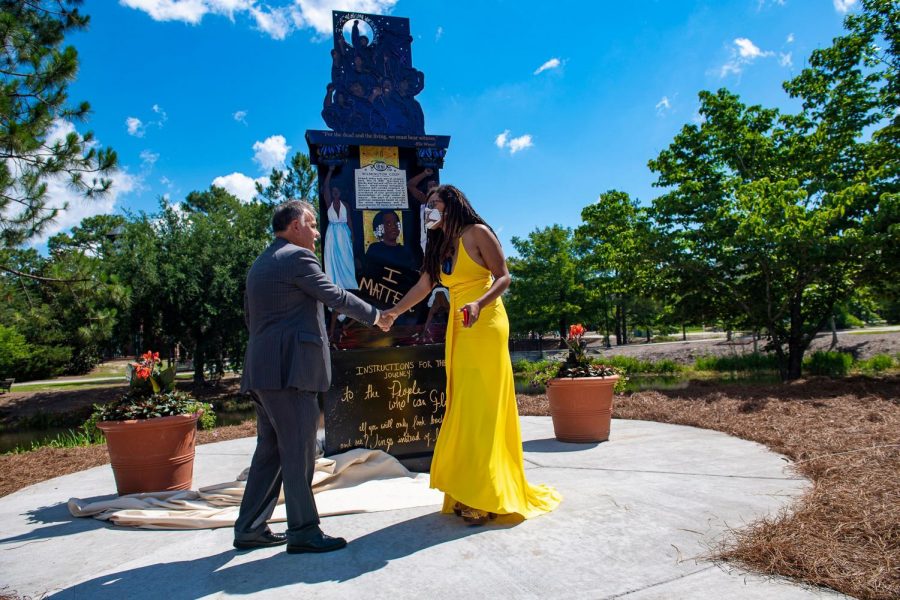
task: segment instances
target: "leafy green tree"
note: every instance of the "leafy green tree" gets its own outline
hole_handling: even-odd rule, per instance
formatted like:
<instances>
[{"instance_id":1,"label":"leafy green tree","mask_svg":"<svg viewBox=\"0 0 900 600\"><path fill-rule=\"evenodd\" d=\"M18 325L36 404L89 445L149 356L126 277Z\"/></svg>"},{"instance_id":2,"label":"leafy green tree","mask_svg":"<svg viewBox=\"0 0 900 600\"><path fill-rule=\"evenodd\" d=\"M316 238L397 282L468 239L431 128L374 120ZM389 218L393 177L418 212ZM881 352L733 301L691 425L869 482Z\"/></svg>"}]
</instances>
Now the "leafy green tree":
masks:
<instances>
[{"instance_id":1,"label":"leafy green tree","mask_svg":"<svg viewBox=\"0 0 900 600\"><path fill-rule=\"evenodd\" d=\"M654 234L651 221L646 210L624 192L611 190L600 195L597 202L589 205L582 210L582 224L575 232L576 245L582 258L582 268L589 280L590 297L594 306L602 306L604 311L612 309L617 344L627 344L629 314L636 316L640 324L644 326L648 335L660 311L653 299L658 276L654 248Z\"/></svg>"},{"instance_id":2,"label":"leafy green tree","mask_svg":"<svg viewBox=\"0 0 900 600\"><path fill-rule=\"evenodd\" d=\"M262 201L276 204L291 199L305 199L312 203L318 210L318 190L316 169L312 166L308 155L298 151L293 157L285 170L273 169L269 177L269 183L266 187L256 182L256 189L258 197Z\"/></svg>"},{"instance_id":3,"label":"leafy green tree","mask_svg":"<svg viewBox=\"0 0 900 600\"><path fill-rule=\"evenodd\" d=\"M206 368L210 363L220 370L226 359L239 364L246 344L246 329L243 318L243 293L246 274L252 262L270 240L269 223L271 208L266 204L255 202L244 204L221 188L212 187L207 191L190 193L180 206L162 203L160 214L151 215L143 214L127 225L121 239L118 271L131 290L132 302L129 329L142 332L142 347L137 350L169 348L178 342L188 347L193 355L196 382L203 382Z\"/></svg>"},{"instance_id":4,"label":"leafy green tree","mask_svg":"<svg viewBox=\"0 0 900 600\"><path fill-rule=\"evenodd\" d=\"M46 298L51 287L36 277L21 277L7 271L0 274L0 286L5 302L0 305L0 323L14 333L10 339L21 337L25 341L24 358L20 351L16 352L17 359L13 361L12 371L4 374L22 381L44 378L64 373L71 358L73 347L65 344L65 337L61 328L57 326ZM7 263L13 271L46 274L48 260L32 249L6 251Z\"/></svg>"},{"instance_id":5,"label":"leafy green tree","mask_svg":"<svg viewBox=\"0 0 900 600\"><path fill-rule=\"evenodd\" d=\"M70 232L56 235L48 241L49 256L44 272L56 281L65 282L42 286L42 292L54 326L59 329L63 343L74 348L67 370L71 373L85 373L101 361L103 355L114 352L113 335L122 311L128 306L127 290L120 282L117 274L111 271L112 259L116 252L115 237L125 222L122 216L102 215L87 218Z\"/></svg>"},{"instance_id":6,"label":"leafy green tree","mask_svg":"<svg viewBox=\"0 0 900 600\"><path fill-rule=\"evenodd\" d=\"M89 18L78 11L81 0L0 0L0 36L3 42L0 58L0 146L0 234L3 248L15 247L40 234L65 206L50 207L47 182L57 179L90 198L105 194L112 183L106 176L116 167L116 155L111 149L97 149L91 132L81 136L75 132L59 135L61 121L84 121L91 108L85 101L70 107L66 89L77 73L77 53L72 46L61 47L65 34L86 28Z\"/></svg>"},{"instance_id":7,"label":"leafy green tree","mask_svg":"<svg viewBox=\"0 0 900 600\"><path fill-rule=\"evenodd\" d=\"M48 256L43 256L32 250L7 250L7 262L12 271L28 273L29 277L21 277L8 271L0 274L0 288L7 301L0 313L0 323L13 328L25 338L29 346L29 360L35 364L19 367L17 377L44 377L60 373L77 374L87 372L105 355L111 351L110 342L120 312L127 304L125 290L108 270L111 242L102 232L123 223L123 217L98 216L87 219L69 234L59 234L48 241Z\"/></svg>"},{"instance_id":8,"label":"leafy green tree","mask_svg":"<svg viewBox=\"0 0 900 600\"><path fill-rule=\"evenodd\" d=\"M897 124L899 112L897 98L897 4L878 0L864 0L861 13L846 18L847 35L835 39L831 47L813 52L807 68L784 88L803 102L801 113L783 116L778 110L745 105L729 91L700 92L702 124L686 126L649 166L660 175L656 184L669 190L654 201L654 216L679 249L675 265L688 265L706 282L705 293L723 298L741 309L745 324L765 327L784 379L800 378L803 355L812 339L830 321L835 305L847 299L856 288L878 278L896 277L898 179Z\"/></svg>"},{"instance_id":9,"label":"leafy green tree","mask_svg":"<svg viewBox=\"0 0 900 600\"><path fill-rule=\"evenodd\" d=\"M520 333L557 331L563 340L567 334L569 324L580 318L585 295L583 280L576 257L572 230L558 225L554 225L533 231L525 239L514 237L512 243L519 256L508 260L512 280L507 302L512 330Z\"/></svg>"}]
</instances>

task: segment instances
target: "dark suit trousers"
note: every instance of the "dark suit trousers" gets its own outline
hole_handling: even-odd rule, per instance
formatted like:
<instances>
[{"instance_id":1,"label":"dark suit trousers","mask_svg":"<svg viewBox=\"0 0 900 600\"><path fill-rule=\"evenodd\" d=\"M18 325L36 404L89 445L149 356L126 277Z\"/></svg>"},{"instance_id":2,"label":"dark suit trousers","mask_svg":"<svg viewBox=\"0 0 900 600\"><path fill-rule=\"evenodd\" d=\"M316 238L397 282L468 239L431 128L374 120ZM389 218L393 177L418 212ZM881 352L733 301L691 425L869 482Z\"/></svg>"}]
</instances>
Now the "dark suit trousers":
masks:
<instances>
[{"instance_id":1,"label":"dark suit trousers","mask_svg":"<svg viewBox=\"0 0 900 600\"><path fill-rule=\"evenodd\" d=\"M316 448L316 433L319 411L316 393L290 389L286 390L252 390L251 394L256 404L258 438L238 517L234 527L236 540L247 540L255 538L266 530L268 519L272 516L283 482L288 527L286 531L289 543L303 543L318 532L319 518L311 487L314 471Z\"/></svg>"}]
</instances>

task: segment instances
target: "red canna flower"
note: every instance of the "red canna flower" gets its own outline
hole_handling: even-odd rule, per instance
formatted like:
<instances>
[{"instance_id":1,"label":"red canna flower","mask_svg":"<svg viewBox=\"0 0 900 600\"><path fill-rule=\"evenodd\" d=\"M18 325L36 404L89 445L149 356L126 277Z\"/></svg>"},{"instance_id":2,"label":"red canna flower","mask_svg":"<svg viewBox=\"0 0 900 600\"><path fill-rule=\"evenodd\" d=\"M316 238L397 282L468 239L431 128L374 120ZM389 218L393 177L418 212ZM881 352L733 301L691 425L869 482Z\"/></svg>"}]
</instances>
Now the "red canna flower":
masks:
<instances>
[{"instance_id":1,"label":"red canna flower","mask_svg":"<svg viewBox=\"0 0 900 600\"><path fill-rule=\"evenodd\" d=\"M569 333L569 339L574 339L583 336L585 332L585 328L580 324L574 324L570 326Z\"/></svg>"}]
</instances>

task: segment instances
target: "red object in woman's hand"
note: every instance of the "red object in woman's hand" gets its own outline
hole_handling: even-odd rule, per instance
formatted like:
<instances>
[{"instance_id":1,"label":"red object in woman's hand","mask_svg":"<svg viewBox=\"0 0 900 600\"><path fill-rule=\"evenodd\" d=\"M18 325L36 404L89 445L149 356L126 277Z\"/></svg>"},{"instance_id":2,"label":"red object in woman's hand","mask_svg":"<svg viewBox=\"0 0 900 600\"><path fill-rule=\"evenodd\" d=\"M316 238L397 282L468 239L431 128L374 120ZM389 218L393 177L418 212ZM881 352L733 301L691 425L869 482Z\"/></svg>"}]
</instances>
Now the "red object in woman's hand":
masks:
<instances>
[{"instance_id":1,"label":"red object in woman's hand","mask_svg":"<svg viewBox=\"0 0 900 600\"><path fill-rule=\"evenodd\" d=\"M464 327L469 327L470 317L470 313L467 305L462 308L463 318L463 323Z\"/></svg>"}]
</instances>

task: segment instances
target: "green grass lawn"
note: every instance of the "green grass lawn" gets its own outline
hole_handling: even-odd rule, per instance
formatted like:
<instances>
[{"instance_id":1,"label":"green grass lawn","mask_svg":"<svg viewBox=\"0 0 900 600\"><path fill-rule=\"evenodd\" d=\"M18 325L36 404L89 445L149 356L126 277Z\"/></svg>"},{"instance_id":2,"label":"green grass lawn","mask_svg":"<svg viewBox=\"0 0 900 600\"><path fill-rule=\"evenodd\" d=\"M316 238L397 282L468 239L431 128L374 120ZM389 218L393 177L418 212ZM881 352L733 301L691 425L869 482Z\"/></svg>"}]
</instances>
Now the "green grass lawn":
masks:
<instances>
[{"instance_id":1,"label":"green grass lawn","mask_svg":"<svg viewBox=\"0 0 900 600\"><path fill-rule=\"evenodd\" d=\"M13 385L12 391L17 392L35 392L54 391L77 390L97 388L102 388L126 384L124 378L119 381L110 381L106 382L100 381L85 381L71 380L57 383Z\"/></svg>"}]
</instances>

